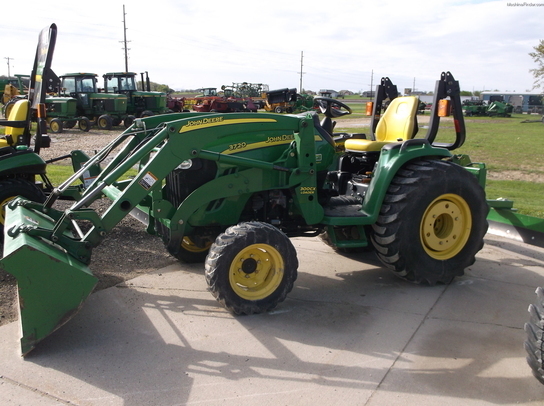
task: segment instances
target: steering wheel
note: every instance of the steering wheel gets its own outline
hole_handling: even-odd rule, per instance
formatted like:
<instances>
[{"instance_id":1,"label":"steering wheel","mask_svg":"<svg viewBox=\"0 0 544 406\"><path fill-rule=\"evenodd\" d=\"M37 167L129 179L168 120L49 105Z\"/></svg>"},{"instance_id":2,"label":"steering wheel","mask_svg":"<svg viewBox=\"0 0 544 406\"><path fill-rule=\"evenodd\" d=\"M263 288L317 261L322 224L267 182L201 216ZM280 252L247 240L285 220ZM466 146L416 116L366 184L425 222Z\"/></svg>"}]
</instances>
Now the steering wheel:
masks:
<instances>
[{"instance_id":1,"label":"steering wheel","mask_svg":"<svg viewBox=\"0 0 544 406\"><path fill-rule=\"evenodd\" d=\"M351 114L352 112L351 108L345 104L335 99L326 97L320 97L314 97L314 102L317 106L321 112L326 117L330 119L340 117L344 115Z\"/></svg>"}]
</instances>

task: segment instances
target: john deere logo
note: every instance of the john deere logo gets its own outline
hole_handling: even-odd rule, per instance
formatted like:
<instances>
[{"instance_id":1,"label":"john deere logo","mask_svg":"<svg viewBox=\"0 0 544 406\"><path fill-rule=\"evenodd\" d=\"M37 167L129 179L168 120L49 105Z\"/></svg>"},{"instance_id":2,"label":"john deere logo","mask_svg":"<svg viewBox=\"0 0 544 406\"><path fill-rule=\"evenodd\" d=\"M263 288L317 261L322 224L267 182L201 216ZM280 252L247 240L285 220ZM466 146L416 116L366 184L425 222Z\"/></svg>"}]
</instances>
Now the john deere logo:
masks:
<instances>
[{"instance_id":1,"label":"john deere logo","mask_svg":"<svg viewBox=\"0 0 544 406\"><path fill-rule=\"evenodd\" d=\"M279 143L287 141L291 141L294 140L294 135L292 134L287 134L289 135L284 135L272 137L268 137L266 141L264 142L269 143Z\"/></svg>"}]
</instances>

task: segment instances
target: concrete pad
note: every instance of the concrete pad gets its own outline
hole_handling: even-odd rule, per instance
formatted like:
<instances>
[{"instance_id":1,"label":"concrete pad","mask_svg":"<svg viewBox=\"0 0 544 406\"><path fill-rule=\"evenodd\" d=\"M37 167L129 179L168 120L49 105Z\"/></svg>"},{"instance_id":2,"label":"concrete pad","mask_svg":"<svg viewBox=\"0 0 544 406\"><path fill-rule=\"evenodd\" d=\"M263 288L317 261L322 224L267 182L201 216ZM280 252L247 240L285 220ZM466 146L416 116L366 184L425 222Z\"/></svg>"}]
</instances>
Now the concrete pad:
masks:
<instances>
[{"instance_id":1,"label":"concrete pad","mask_svg":"<svg viewBox=\"0 0 544 406\"><path fill-rule=\"evenodd\" d=\"M372 253L339 256L317 239L293 239L300 263L299 276L287 300L270 313L236 318L218 305L207 289L202 266L176 264L92 295L76 317L45 340L24 360L18 355L18 323L0 327L0 399L17 399L11 404L140 405L275 405L279 404L300 405L331 404L351 405L502 404L543 404L544 387L533 378L525 361L523 324L527 318L527 307L534 299L534 288L542 283L544 250L521 247L498 237L490 237L486 246L466 275L447 286L418 286L402 281L381 266Z\"/></svg>"}]
</instances>

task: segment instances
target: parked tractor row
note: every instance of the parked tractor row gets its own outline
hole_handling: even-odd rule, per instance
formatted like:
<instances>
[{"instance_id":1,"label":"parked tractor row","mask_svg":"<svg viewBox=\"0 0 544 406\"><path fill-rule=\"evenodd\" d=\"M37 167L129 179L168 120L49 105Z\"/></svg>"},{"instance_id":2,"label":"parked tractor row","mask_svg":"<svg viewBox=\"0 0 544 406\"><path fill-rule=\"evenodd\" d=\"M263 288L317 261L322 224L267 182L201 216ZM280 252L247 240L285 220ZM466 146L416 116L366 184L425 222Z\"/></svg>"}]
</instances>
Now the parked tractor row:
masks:
<instances>
[{"instance_id":1,"label":"parked tractor row","mask_svg":"<svg viewBox=\"0 0 544 406\"><path fill-rule=\"evenodd\" d=\"M146 72L145 81L143 73L141 78L142 90L137 88L136 78L137 74L133 72L113 72L103 75L103 87L99 86L97 73L67 73L59 77L52 73L50 80L50 91L47 96L45 102L47 113L47 123L52 133L60 133L66 128L72 128L76 126L83 131L89 131L93 124L102 130L108 130L123 123L127 129L136 118L143 117L175 111L178 104L176 101L170 101L171 108L167 107L167 95L163 92L154 92L150 90L150 83ZM8 118L10 109L19 99L28 97L26 93L20 94L22 75L17 75L20 84L16 87L12 84L5 85L4 98L4 116Z\"/></svg>"}]
</instances>

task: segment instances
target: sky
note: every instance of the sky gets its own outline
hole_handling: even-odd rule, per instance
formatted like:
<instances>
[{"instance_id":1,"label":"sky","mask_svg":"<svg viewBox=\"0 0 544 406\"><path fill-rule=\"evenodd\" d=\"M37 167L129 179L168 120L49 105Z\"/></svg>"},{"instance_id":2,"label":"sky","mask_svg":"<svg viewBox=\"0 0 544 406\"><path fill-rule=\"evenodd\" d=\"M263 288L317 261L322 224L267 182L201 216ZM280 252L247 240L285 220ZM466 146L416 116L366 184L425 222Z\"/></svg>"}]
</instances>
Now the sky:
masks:
<instances>
[{"instance_id":1,"label":"sky","mask_svg":"<svg viewBox=\"0 0 544 406\"><path fill-rule=\"evenodd\" d=\"M216 87L242 82L267 84L270 89L296 88L317 91L324 89L360 91L372 89L384 77L388 77L399 89L412 88L419 91L433 91L442 71L450 71L459 82L462 90L472 91L491 90L526 92L532 90L534 79L529 70L538 67L529 55L544 37L544 0L477 0L391 1L345 0L337 2L328 0L220 1L157 0L136 3L123 0L95 0L91 3L56 0L53 6L46 2L36 2L11 18L4 18L0 27L0 75L14 74L30 73L40 30L54 22L59 29L52 68L57 75L72 72L92 72L102 76L105 72L125 71L123 11L124 5L128 56L128 70L139 73L147 70L151 81L179 90Z\"/></svg>"}]
</instances>

